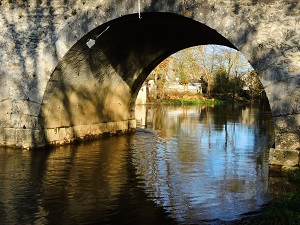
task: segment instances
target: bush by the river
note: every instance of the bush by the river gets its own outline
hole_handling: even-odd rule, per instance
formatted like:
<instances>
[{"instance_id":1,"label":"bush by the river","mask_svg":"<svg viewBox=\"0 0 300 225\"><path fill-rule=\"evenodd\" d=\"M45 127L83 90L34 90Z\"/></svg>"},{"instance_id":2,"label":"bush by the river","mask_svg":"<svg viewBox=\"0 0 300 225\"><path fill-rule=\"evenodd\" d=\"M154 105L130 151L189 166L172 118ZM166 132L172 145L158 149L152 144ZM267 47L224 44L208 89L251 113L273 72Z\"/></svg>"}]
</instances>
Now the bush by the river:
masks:
<instances>
[{"instance_id":1,"label":"bush by the river","mask_svg":"<svg viewBox=\"0 0 300 225\"><path fill-rule=\"evenodd\" d=\"M262 214L256 217L250 219L246 219L242 221L238 224L245 224L265 225L300 225L300 193L298 192L296 193L286 193L280 198L275 200L263 210ZM300 189L300 169L290 172L287 174L287 178L291 184L297 185Z\"/></svg>"}]
</instances>

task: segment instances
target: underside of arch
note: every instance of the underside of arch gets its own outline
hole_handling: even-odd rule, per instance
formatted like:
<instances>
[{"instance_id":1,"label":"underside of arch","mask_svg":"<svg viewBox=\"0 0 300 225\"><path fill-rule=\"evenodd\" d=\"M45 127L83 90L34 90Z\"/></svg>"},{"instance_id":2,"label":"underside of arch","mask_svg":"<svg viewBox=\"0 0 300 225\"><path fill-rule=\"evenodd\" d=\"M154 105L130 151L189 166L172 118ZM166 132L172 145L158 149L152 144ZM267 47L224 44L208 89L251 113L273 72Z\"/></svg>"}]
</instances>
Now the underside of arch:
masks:
<instances>
[{"instance_id":1,"label":"underside of arch","mask_svg":"<svg viewBox=\"0 0 300 225\"><path fill-rule=\"evenodd\" d=\"M137 14L128 15L103 24L80 39L68 52L60 62L53 73L46 89L40 115L42 128L45 132L45 138L47 142L53 144L71 141L75 139L93 136L109 132L125 132L135 128L134 115L134 108L136 96L142 84L151 71L163 60L172 54L182 49L198 45L215 44L235 48L230 42L215 30L191 19L171 13L143 13L140 18Z\"/></svg>"}]
</instances>

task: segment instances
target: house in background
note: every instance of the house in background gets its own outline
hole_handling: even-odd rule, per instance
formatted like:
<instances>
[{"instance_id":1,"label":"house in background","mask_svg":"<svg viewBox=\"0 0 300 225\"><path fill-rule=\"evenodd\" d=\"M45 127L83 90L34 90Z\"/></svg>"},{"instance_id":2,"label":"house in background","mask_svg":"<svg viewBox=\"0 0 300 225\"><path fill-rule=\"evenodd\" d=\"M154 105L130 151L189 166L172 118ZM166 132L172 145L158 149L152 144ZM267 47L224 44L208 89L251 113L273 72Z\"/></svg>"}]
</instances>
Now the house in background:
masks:
<instances>
[{"instance_id":1,"label":"house in background","mask_svg":"<svg viewBox=\"0 0 300 225\"><path fill-rule=\"evenodd\" d=\"M136 105L140 105L148 103L147 102L147 90L146 83L144 83L139 92L136 100Z\"/></svg>"},{"instance_id":2,"label":"house in background","mask_svg":"<svg viewBox=\"0 0 300 225\"><path fill-rule=\"evenodd\" d=\"M146 95L150 95L153 96L156 92L156 86L154 80L149 80L145 82L144 83L139 92L136 101L136 105L147 104L147 100L149 96ZM150 93L147 93L147 84L148 86L148 92Z\"/></svg>"},{"instance_id":3,"label":"house in background","mask_svg":"<svg viewBox=\"0 0 300 225\"><path fill-rule=\"evenodd\" d=\"M156 92L157 88L154 80L150 80L146 82L145 82L139 92L136 101L136 105L140 105L147 104L147 100L149 96L153 98L155 95L156 97ZM166 87L165 88L165 92L179 91L182 92L186 91L191 92L197 94L197 93L202 94L202 83L198 83L194 82L195 83L190 83L187 85L175 84L171 84ZM147 84L148 86L148 94L147 91Z\"/></svg>"},{"instance_id":4,"label":"house in background","mask_svg":"<svg viewBox=\"0 0 300 225\"><path fill-rule=\"evenodd\" d=\"M199 93L202 94L202 83L190 83L186 85L176 84L169 85L166 89L170 91L174 90L181 91L187 91L195 93Z\"/></svg>"}]
</instances>

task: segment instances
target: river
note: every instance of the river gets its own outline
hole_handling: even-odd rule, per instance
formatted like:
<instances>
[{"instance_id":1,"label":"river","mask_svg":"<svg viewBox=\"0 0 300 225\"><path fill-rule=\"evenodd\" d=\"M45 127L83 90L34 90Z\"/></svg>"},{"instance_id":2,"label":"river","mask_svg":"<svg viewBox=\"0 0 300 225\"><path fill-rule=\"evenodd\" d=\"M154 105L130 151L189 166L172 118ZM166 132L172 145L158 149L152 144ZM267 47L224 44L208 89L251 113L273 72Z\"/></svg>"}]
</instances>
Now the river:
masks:
<instances>
[{"instance_id":1,"label":"river","mask_svg":"<svg viewBox=\"0 0 300 225\"><path fill-rule=\"evenodd\" d=\"M126 224L131 225L180 224L219 224L240 219L246 214L259 211L273 197L268 187L268 152L274 141L274 131L272 117L269 108L255 104L243 105L208 107L191 106L181 107L150 107L140 106L136 108L138 128L136 133L111 137L104 137L99 140L37 151L28 151L0 147L0 224Z\"/></svg>"}]
</instances>

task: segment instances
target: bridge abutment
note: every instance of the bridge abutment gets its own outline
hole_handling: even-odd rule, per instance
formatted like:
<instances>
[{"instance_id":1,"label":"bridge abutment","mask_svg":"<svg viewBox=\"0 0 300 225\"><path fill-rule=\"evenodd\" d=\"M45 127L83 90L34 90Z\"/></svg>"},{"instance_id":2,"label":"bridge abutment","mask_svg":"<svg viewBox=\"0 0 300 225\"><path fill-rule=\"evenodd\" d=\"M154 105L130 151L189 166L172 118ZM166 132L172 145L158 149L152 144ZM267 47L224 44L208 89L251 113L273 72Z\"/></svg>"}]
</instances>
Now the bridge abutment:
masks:
<instances>
[{"instance_id":1,"label":"bridge abutment","mask_svg":"<svg viewBox=\"0 0 300 225\"><path fill-rule=\"evenodd\" d=\"M16 148L23 148L27 149L40 148L47 146L58 146L80 141L89 140L95 139L103 136L107 136L116 135L135 132L136 127L136 123L135 119L125 121L109 122L90 125L82 125L67 127L61 127L51 128L40 130L33 129L13 128L5 128L0 130L0 146L6 146Z\"/></svg>"}]
</instances>

